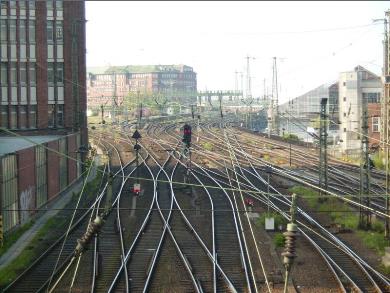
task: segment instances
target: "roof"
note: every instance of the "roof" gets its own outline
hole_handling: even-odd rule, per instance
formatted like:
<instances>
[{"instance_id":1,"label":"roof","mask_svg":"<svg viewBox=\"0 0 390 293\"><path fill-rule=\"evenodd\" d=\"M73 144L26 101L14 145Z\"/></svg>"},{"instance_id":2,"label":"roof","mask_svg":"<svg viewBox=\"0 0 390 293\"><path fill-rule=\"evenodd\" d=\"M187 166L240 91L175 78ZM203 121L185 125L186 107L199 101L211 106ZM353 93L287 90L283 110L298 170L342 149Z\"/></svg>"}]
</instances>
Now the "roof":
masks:
<instances>
[{"instance_id":1,"label":"roof","mask_svg":"<svg viewBox=\"0 0 390 293\"><path fill-rule=\"evenodd\" d=\"M0 140L0 156L19 151L23 149L29 148L38 144L42 144L50 141L57 140L62 137L64 136L60 135L48 135L46 136L33 136L11 137L6 137L2 136Z\"/></svg>"}]
</instances>

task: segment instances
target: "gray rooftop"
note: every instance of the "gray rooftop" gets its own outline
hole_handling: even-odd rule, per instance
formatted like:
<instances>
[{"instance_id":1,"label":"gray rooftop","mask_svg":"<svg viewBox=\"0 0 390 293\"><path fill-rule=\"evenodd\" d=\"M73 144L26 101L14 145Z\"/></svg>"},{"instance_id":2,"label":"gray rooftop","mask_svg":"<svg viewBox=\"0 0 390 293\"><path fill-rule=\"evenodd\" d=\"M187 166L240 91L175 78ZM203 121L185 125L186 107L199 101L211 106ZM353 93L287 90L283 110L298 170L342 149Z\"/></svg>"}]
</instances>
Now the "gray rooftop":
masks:
<instances>
[{"instance_id":1,"label":"gray rooftop","mask_svg":"<svg viewBox=\"0 0 390 293\"><path fill-rule=\"evenodd\" d=\"M45 136L33 136L11 137L0 137L0 156L2 156L6 154L16 152L20 150L24 149L40 144L59 139L60 138L64 136L58 135L47 135Z\"/></svg>"}]
</instances>

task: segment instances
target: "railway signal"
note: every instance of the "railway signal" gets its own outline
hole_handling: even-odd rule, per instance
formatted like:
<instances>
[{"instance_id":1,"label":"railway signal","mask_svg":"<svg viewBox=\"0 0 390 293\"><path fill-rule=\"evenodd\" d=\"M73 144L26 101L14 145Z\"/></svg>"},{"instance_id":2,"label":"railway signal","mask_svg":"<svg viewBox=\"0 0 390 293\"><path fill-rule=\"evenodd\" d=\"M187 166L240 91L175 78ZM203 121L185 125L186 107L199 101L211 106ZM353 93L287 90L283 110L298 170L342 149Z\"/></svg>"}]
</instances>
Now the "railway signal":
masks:
<instances>
[{"instance_id":1,"label":"railway signal","mask_svg":"<svg viewBox=\"0 0 390 293\"><path fill-rule=\"evenodd\" d=\"M139 140L142 136L136 129L132 136L132 138L136 140L136 142L134 146L134 149L136 153L136 183L135 183L133 188L134 194L138 195L140 191L139 176L139 151L141 148L141 147L138 143L138 138ZM135 191L137 188L138 192Z\"/></svg>"},{"instance_id":2,"label":"railway signal","mask_svg":"<svg viewBox=\"0 0 390 293\"><path fill-rule=\"evenodd\" d=\"M183 137L182 141L186 144L186 147L190 147L191 140L192 130L191 126L187 124L185 124L183 130Z\"/></svg>"}]
</instances>

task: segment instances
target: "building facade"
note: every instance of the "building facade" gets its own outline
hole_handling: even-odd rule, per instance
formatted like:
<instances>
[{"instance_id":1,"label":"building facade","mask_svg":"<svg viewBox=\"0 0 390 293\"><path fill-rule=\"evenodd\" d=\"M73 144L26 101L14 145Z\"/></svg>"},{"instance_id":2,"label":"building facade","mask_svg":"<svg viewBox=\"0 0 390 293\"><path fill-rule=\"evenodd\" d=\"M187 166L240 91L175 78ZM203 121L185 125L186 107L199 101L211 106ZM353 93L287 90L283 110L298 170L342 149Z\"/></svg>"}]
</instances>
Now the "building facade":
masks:
<instances>
[{"instance_id":1,"label":"building facade","mask_svg":"<svg viewBox=\"0 0 390 293\"><path fill-rule=\"evenodd\" d=\"M368 120L369 130L368 128L369 143L371 146L379 144L381 123L380 119L381 113L381 105L380 105L382 89L382 82L380 77L361 66L356 66L353 71L344 72L340 73L339 84L339 111L341 147L342 152L347 153L356 153L360 151L361 141L363 113L363 106L367 104L368 114Z\"/></svg>"},{"instance_id":2,"label":"building facade","mask_svg":"<svg viewBox=\"0 0 390 293\"><path fill-rule=\"evenodd\" d=\"M116 103L121 104L126 96L139 92L143 96L147 95L160 94L177 101L187 98L196 98L197 84L196 72L194 72L192 67L184 65L147 65L143 66L115 66L104 68L97 70L93 68L88 69L87 89L88 103L88 109L99 109L100 105L108 104L110 106L113 102L113 96L116 100Z\"/></svg>"},{"instance_id":3,"label":"building facade","mask_svg":"<svg viewBox=\"0 0 390 293\"><path fill-rule=\"evenodd\" d=\"M79 151L81 146L88 147L86 112L86 70L85 3L81 1L8 1L0 0L0 180L0 205L6 231L24 222L38 209L52 199L79 177L84 156Z\"/></svg>"},{"instance_id":4,"label":"building facade","mask_svg":"<svg viewBox=\"0 0 390 293\"><path fill-rule=\"evenodd\" d=\"M86 122L83 114L86 110L86 65L85 50L86 46L85 33L85 5L83 1L5 1L1 0L0 39L0 102L0 126L18 132L40 134L57 133L61 131L65 134L70 131L79 130L86 127Z\"/></svg>"}]
</instances>

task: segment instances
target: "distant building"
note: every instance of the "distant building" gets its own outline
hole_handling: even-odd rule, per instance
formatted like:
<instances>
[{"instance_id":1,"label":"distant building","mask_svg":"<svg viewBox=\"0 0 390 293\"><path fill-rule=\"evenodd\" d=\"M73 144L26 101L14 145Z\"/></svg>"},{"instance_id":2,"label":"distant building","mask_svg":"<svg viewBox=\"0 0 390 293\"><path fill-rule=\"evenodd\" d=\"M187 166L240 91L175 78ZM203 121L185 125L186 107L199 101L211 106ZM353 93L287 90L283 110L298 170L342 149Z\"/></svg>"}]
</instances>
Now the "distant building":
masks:
<instances>
[{"instance_id":1,"label":"distant building","mask_svg":"<svg viewBox=\"0 0 390 293\"><path fill-rule=\"evenodd\" d=\"M279 111L282 115L281 124L281 128L288 132L290 127L291 132L297 134L302 139L307 139L311 137L306 133L307 127L311 127L316 119L319 120L320 110L320 102L322 98L328 98L327 107L327 112L329 116L330 123L329 124L329 131L333 132L334 135L337 135L338 127L338 83L335 82L324 84L310 91L283 104L279 105Z\"/></svg>"},{"instance_id":2,"label":"distant building","mask_svg":"<svg viewBox=\"0 0 390 293\"><path fill-rule=\"evenodd\" d=\"M80 146L88 147L86 120L86 72L85 5L84 1L0 1L0 126L7 131L0 131L0 206L6 232L28 220L35 211L54 198L80 175L81 164L75 159L83 159L78 152Z\"/></svg>"},{"instance_id":3,"label":"distant building","mask_svg":"<svg viewBox=\"0 0 390 293\"><path fill-rule=\"evenodd\" d=\"M197 84L197 77L192 67L184 65L152 65L136 66L131 65L127 66L117 66L94 68L88 68L87 90L88 102L88 108L96 110L102 105L106 104L110 107L114 101L112 97L115 97L116 103L120 105L123 101L123 98L127 96L131 93L135 94L139 92L141 96L147 95L160 94L164 95L175 100L180 101L184 98L196 98Z\"/></svg>"},{"instance_id":4,"label":"distant building","mask_svg":"<svg viewBox=\"0 0 390 293\"><path fill-rule=\"evenodd\" d=\"M379 144L380 134L380 124L381 107L380 102L381 98L382 86L381 78L368 70L361 66L356 66L353 71L344 72L340 73L339 84L339 107L341 147L341 151L348 153L359 152L361 143L362 123L362 112L363 98L368 104L369 143L370 145Z\"/></svg>"}]
</instances>

